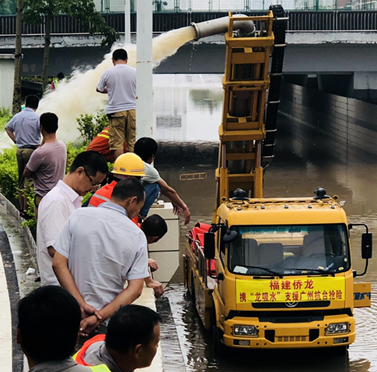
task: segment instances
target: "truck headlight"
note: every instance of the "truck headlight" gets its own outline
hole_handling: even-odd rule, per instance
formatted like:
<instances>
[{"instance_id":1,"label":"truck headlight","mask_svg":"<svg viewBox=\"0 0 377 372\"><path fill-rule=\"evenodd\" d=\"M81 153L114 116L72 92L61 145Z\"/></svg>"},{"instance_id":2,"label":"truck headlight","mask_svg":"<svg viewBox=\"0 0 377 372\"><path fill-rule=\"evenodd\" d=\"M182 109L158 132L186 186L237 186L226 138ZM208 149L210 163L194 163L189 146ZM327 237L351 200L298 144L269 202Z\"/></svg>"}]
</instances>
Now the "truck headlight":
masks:
<instances>
[{"instance_id":1,"label":"truck headlight","mask_svg":"<svg viewBox=\"0 0 377 372\"><path fill-rule=\"evenodd\" d=\"M342 323L335 323L329 324L329 325L326 329L326 335L339 334L344 333L348 333L349 331L349 324L346 322Z\"/></svg>"},{"instance_id":2,"label":"truck headlight","mask_svg":"<svg viewBox=\"0 0 377 372\"><path fill-rule=\"evenodd\" d=\"M257 328L254 326L238 325L234 325L233 330L234 334L238 336L258 336L259 332Z\"/></svg>"}]
</instances>

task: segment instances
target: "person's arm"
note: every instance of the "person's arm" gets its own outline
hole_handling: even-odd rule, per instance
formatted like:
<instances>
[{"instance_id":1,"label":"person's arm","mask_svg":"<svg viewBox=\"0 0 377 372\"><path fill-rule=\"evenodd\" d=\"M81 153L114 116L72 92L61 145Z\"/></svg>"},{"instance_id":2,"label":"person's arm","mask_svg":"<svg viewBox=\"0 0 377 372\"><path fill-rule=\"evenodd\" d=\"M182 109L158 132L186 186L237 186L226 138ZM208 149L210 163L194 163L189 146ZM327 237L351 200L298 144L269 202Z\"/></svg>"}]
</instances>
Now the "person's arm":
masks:
<instances>
[{"instance_id":1,"label":"person's arm","mask_svg":"<svg viewBox=\"0 0 377 372\"><path fill-rule=\"evenodd\" d=\"M48 255L49 253L50 257L54 258L55 253L56 251L53 246L49 246L48 248L47 246Z\"/></svg>"},{"instance_id":2,"label":"person's arm","mask_svg":"<svg viewBox=\"0 0 377 372\"><path fill-rule=\"evenodd\" d=\"M26 167L25 168L23 174L25 178L34 178L33 175L34 177L34 172L33 172L29 169Z\"/></svg>"},{"instance_id":3,"label":"person's arm","mask_svg":"<svg viewBox=\"0 0 377 372\"><path fill-rule=\"evenodd\" d=\"M171 187L161 178L157 182L160 188L160 190L161 194L169 198L175 208L176 211L183 214L185 218L185 224L189 224L191 215L187 206L179 196L177 192Z\"/></svg>"},{"instance_id":4,"label":"person's arm","mask_svg":"<svg viewBox=\"0 0 377 372\"><path fill-rule=\"evenodd\" d=\"M98 319L93 315L81 321L80 330L80 334L84 336L88 335L92 331L97 328L100 323L104 320L109 318L122 306L133 303L141 294L143 288L144 278L140 279L129 280L126 288L115 297L112 301L99 311L99 315L101 316L102 320Z\"/></svg>"},{"instance_id":5,"label":"person's arm","mask_svg":"<svg viewBox=\"0 0 377 372\"><path fill-rule=\"evenodd\" d=\"M41 157L39 152L38 151L34 151L31 155L29 160L24 170L23 175L27 178L35 178L35 174L42 164L43 163L43 159ZM64 225L65 220L62 221L63 225ZM56 236L60 235L57 232Z\"/></svg>"},{"instance_id":6,"label":"person's arm","mask_svg":"<svg viewBox=\"0 0 377 372\"><path fill-rule=\"evenodd\" d=\"M5 130L8 135L15 144L16 142L16 141L15 137L14 132L13 132L10 130L6 128L5 129Z\"/></svg>"},{"instance_id":7,"label":"person's arm","mask_svg":"<svg viewBox=\"0 0 377 372\"><path fill-rule=\"evenodd\" d=\"M97 92L105 94L108 93L106 81L104 74L103 74L100 79L97 85L96 90Z\"/></svg>"},{"instance_id":8,"label":"person's arm","mask_svg":"<svg viewBox=\"0 0 377 372\"><path fill-rule=\"evenodd\" d=\"M97 310L93 307L85 302L78 289L75 282L73 277L68 267L68 259L57 251L55 251L54 257L52 265L53 269L58 280L61 286L67 290L77 301L79 303L82 315L82 318L86 318L91 315L94 314L99 321L99 323L102 319L101 316Z\"/></svg>"},{"instance_id":9,"label":"person's arm","mask_svg":"<svg viewBox=\"0 0 377 372\"><path fill-rule=\"evenodd\" d=\"M157 263L154 259L148 258L148 267L150 268L151 272L155 272L154 271L158 270L158 265Z\"/></svg>"},{"instance_id":10,"label":"person's arm","mask_svg":"<svg viewBox=\"0 0 377 372\"><path fill-rule=\"evenodd\" d=\"M103 90L99 90L97 87L96 90L98 93L107 94L108 93L107 88L106 86Z\"/></svg>"}]
</instances>

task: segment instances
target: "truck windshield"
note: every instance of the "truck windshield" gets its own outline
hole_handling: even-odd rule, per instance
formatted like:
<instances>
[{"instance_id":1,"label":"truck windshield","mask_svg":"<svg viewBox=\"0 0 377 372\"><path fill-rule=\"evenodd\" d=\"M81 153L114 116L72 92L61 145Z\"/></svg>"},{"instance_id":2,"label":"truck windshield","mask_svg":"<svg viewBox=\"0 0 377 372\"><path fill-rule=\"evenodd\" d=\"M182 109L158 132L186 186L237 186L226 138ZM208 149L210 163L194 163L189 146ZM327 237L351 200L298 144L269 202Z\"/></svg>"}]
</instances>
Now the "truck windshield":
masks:
<instances>
[{"instance_id":1,"label":"truck windshield","mask_svg":"<svg viewBox=\"0 0 377 372\"><path fill-rule=\"evenodd\" d=\"M332 224L330 225L307 225L277 226L236 226L231 228L239 233L234 241L229 243L228 260L228 267L230 271L237 274L269 276L274 275L289 275L335 273L346 271L350 268L349 250L346 226L341 224Z\"/></svg>"}]
</instances>

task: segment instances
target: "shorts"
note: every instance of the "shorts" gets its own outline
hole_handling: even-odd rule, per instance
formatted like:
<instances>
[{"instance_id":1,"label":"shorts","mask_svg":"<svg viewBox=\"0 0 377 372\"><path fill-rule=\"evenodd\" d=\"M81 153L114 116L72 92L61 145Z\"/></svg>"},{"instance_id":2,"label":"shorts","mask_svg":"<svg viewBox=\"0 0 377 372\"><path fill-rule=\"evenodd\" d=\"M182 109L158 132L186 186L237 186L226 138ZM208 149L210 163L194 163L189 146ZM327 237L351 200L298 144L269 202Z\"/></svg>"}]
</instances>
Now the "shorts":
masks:
<instances>
[{"instance_id":1,"label":"shorts","mask_svg":"<svg viewBox=\"0 0 377 372\"><path fill-rule=\"evenodd\" d=\"M25 168L34 150L33 148L18 148L16 153L18 168L18 188L21 190L25 188L25 178L23 174ZM32 185L32 180L27 183L28 184Z\"/></svg>"},{"instance_id":2,"label":"shorts","mask_svg":"<svg viewBox=\"0 0 377 372\"><path fill-rule=\"evenodd\" d=\"M109 146L110 150L119 150L124 148L124 142L128 143L127 144L127 151L133 152L136 139L136 109L124 111L108 114L109 120Z\"/></svg>"}]
</instances>

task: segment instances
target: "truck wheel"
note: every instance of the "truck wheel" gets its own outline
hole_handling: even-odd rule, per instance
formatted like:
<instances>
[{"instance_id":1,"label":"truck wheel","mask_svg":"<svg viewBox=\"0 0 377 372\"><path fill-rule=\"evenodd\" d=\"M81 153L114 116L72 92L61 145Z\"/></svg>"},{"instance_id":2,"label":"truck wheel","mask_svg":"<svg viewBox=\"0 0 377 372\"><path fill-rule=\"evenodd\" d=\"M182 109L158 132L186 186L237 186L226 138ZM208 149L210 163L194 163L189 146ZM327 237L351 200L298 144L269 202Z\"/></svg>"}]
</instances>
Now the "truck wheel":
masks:
<instances>
[{"instance_id":1,"label":"truck wheel","mask_svg":"<svg viewBox=\"0 0 377 372\"><path fill-rule=\"evenodd\" d=\"M343 356L347 354L348 349L348 345L344 346L342 346L334 347L329 349L330 353L334 355Z\"/></svg>"},{"instance_id":2,"label":"truck wheel","mask_svg":"<svg viewBox=\"0 0 377 372\"><path fill-rule=\"evenodd\" d=\"M222 343L223 333L215 324L212 329L213 335L213 348L214 354L218 356L227 354L226 353L226 346Z\"/></svg>"},{"instance_id":3,"label":"truck wheel","mask_svg":"<svg viewBox=\"0 0 377 372\"><path fill-rule=\"evenodd\" d=\"M193 275L191 277L191 297L192 301L194 304L194 305L196 304L195 291L195 285Z\"/></svg>"}]
</instances>

